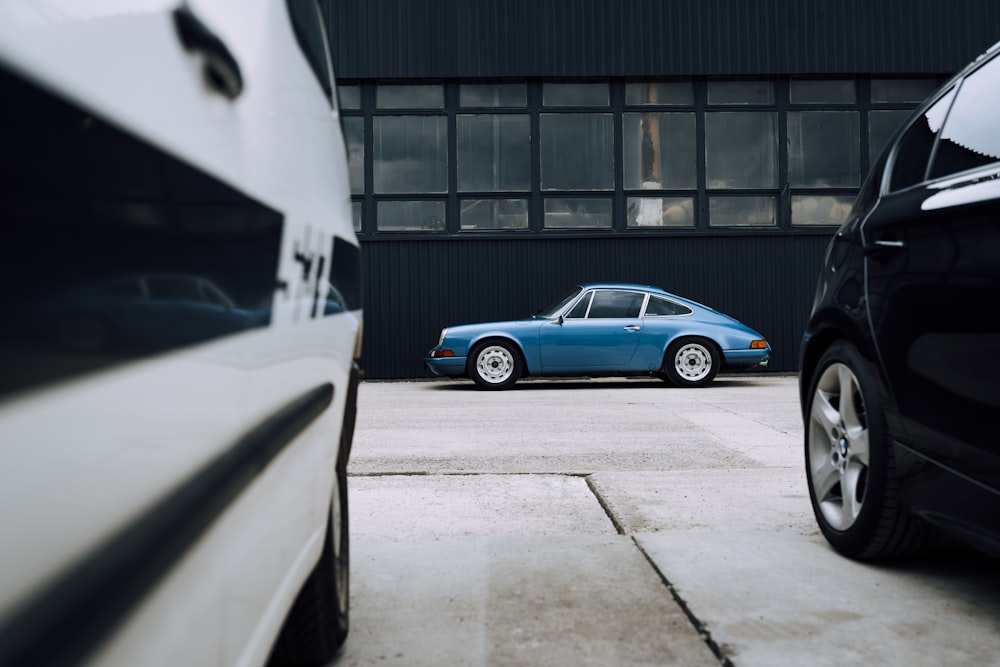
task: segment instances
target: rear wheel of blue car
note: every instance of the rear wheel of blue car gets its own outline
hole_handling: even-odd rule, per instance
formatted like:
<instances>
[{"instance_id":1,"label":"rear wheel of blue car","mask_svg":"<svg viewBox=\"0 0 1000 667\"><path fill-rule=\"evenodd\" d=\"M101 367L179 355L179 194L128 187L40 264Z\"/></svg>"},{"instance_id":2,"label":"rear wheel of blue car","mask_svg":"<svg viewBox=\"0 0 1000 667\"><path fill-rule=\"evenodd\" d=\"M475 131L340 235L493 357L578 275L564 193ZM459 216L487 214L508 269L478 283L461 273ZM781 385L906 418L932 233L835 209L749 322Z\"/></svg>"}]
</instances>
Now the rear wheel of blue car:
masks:
<instances>
[{"instance_id":1,"label":"rear wheel of blue car","mask_svg":"<svg viewBox=\"0 0 1000 667\"><path fill-rule=\"evenodd\" d=\"M511 388L519 378L522 372L522 362L519 352L512 343L505 341L488 341L477 346L470 357L468 372L470 376L481 389L494 390L501 390Z\"/></svg>"},{"instance_id":2,"label":"rear wheel of blue car","mask_svg":"<svg viewBox=\"0 0 1000 667\"><path fill-rule=\"evenodd\" d=\"M678 386L685 387L699 387L709 384L716 376L720 368L721 355L716 346L708 340L688 338L676 341L669 346L664 359L662 373L669 381Z\"/></svg>"},{"instance_id":3,"label":"rear wheel of blue car","mask_svg":"<svg viewBox=\"0 0 1000 667\"><path fill-rule=\"evenodd\" d=\"M906 512L902 505L900 483L888 429L879 399L885 395L879 379L869 364L852 345L838 340L821 356L811 384L805 409L805 459L808 485L815 517L826 539L840 554L859 559L893 558L918 554L936 542L937 530Z\"/></svg>"}]
</instances>

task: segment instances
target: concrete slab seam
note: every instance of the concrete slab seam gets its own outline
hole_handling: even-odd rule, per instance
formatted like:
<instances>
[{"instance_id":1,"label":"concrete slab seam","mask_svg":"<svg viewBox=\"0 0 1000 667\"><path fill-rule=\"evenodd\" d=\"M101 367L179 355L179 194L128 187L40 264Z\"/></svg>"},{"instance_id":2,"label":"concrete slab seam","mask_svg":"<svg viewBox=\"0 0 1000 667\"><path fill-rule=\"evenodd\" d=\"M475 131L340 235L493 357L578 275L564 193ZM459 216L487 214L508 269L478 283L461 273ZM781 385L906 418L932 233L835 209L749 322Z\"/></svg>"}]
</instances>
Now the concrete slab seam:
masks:
<instances>
[{"instance_id":1,"label":"concrete slab seam","mask_svg":"<svg viewBox=\"0 0 1000 667\"><path fill-rule=\"evenodd\" d=\"M623 524L616 513L597 488L593 480L592 475L587 475L585 479L587 485L612 523L619 535L627 535Z\"/></svg>"},{"instance_id":2,"label":"concrete slab seam","mask_svg":"<svg viewBox=\"0 0 1000 667\"><path fill-rule=\"evenodd\" d=\"M691 610L672 584L666 577L654 561L633 536L632 542L650 565L670 593L675 602L685 615L708 647L719 661L721 667L735 667L731 660L726 656L719 645L712 637L705 625Z\"/></svg>"}]
</instances>

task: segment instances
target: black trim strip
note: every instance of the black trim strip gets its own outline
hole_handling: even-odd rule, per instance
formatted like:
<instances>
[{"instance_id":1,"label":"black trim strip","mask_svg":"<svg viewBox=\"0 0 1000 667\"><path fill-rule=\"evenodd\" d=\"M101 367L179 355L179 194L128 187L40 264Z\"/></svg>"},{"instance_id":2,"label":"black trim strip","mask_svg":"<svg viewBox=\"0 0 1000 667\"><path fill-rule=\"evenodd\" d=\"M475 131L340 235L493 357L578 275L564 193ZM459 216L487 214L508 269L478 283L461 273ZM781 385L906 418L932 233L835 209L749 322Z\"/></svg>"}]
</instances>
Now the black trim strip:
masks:
<instances>
[{"instance_id":1,"label":"black trim strip","mask_svg":"<svg viewBox=\"0 0 1000 667\"><path fill-rule=\"evenodd\" d=\"M305 393L255 426L245 435L149 511L140 516L26 602L0 626L0 665L54 666L81 663L123 621L154 586L265 467L333 402L334 386L328 382Z\"/></svg>"}]
</instances>

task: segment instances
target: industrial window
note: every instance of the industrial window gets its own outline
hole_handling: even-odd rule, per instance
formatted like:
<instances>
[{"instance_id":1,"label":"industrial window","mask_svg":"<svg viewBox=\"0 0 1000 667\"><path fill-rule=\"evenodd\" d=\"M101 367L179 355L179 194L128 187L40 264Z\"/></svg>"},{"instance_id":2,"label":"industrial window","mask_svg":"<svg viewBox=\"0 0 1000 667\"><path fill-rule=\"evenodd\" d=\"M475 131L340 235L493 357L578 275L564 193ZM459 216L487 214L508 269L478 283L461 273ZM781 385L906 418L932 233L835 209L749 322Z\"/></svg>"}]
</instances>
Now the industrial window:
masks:
<instances>
[{"instance_id":1,"label":"industrial window","mask_svg":"<svg viewBox=\"0 0 1000 667\"><path fill-rule=\"evenodd\" d=\"M541 170L541 190L610 190L614 187L613 118L611 114L542 114L540 122Z\"/></svg>"},{"instance_id":2,"label":"industrial window","mask_svg":"<svg viewBox=\"0 0 1000 667\"><path fill-rule=\"evenodd\" d=\"M446 193L448 184L447 163L447 125L445 116L381 116L374 119L373 161L374 165L374 189L376 193Z\"/></svg>"},{"instance_id":3,"label":"industrial window","mask_svg":"<svg viewBox=\"0 0 1000 667\"><path fill-rule=\"evenodd\" d=\"M822 80L792 79L789 84L789 100L791 104L854 104L856 100L856 85L854 79L836 79Z\"/></svg>"},{"instance_id":4,"label":"industrial window","mask_svg":"<svg viewBox=\"0 0 1000 667\"><path fill-rule=\"evenodd\" d=\"M792 187L859 187L861 176L859 114L855 111L790 111L788 115L788 138L789 182Z\"/></svg>"},{"instance_id":5,"label":"industrial window","mask_svg":"<svg viewBox=\"0 0 1000 667\"><path fill-rule=\"evenodd\" d=\"M338 89L348 153L355 225L363 239L402 234L433 237L488 234L516 237L525 235L656 234L799 231L837 226L846 218L863 177L898 127L937 82L932 79L786 77L713 80L704 77L641 81L527 81L347 82Z\"/></svg>"}]
</instances>

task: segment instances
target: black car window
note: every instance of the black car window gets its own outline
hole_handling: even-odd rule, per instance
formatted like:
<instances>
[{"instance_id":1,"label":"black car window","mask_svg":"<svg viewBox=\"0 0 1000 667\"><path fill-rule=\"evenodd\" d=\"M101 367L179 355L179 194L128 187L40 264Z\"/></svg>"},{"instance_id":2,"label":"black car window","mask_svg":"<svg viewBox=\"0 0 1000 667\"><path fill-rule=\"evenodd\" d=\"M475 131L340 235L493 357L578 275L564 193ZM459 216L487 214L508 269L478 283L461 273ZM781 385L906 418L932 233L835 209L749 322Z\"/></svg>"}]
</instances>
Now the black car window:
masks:
<instances>
[{"instance_id":1,"label":"black car window","mask_svg":"<svg viewBox=\"0 0 1000 667\"><path fill-rule=\"evenodd\" d=\"M1000 160L1000 129L997 109L1000 104L1000 59L994 58L964 79L949 113L935 154L931 171L931 178L937 178L983 166Z\"/></svg>"},{"instance_id":2,"label":"black car window","mask_svg":"<svg viewBox=\"0 0 1000 667\"><path fill-rule=\"evenodd\" d=\"M196 281L180 278L154 278L147 281L151 299L163 301L183 301L197 303L203 301Z\"/></svg>"},{"instance_id":3,"label":"black car window","mask_svg":"<svg viewBox=\"0 0 1000 667\"><path fill-rule=\"evenodd\" d=\"M595 292L588 319L603 318L638 318L643 303L644 295L640 293L632 292L603 290Z\"/></svg>"},{"instance_id":4,"label":"black car window","mask_svg":"<svg viewBox=\"0 0 1000 667\"><path fill-rule=\"evenodd\" d=\"M586 317L591 300L593 296L593 292L590 292L583 297L566 315L567 318L582 318Z\"/></svg>"},{"instance_id":5,"label":"black car window","mask_svg":"<svg viewBox=\"0 0 1000 667\"><path fill-rule=\"evenodd\" d=\"M645 317L658 316L673 316L689 314L693 312L690 308L661 297L651 296L647 305L644 315Z\"/></svg>"},{"instance_id":6,"label":"black car window","mask_svg":"<svg viewBox=\"0 0 1000 667\"><path fill-rule=\"evenodd\" d=\"M929 160L936 136L940 130L954 94L953 88L916 119L900 140L893 161L892 174L890 180L890 190L895 191L903 189L924 181Z\"/></svg>"}]
</instances>

